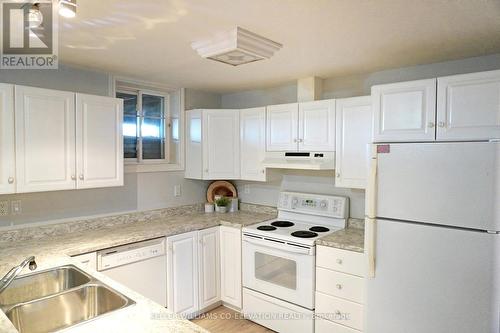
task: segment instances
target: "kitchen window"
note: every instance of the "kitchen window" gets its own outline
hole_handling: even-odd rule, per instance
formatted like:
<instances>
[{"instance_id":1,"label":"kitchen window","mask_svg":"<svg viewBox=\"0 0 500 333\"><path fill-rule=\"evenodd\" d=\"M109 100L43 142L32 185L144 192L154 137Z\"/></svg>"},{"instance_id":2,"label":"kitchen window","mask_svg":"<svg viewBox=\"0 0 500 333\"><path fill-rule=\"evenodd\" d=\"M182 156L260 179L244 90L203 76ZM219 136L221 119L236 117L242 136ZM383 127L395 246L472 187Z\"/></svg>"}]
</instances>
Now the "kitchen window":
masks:
<instances>
[{"instance_id":1,"label":"kitchen window","mask_svg":"<svg viewBox=\"0 0 500 333\"><path fill-rule=\"evenodd\" d=\"M182 91L162 92L125 85L121 86L116 84L116 97L124 100L124 118L123 126L125 171L132 172L144 172L178 170L182 170L181 157L181 113L180 96Z\"/></svg>"}]
</instances>

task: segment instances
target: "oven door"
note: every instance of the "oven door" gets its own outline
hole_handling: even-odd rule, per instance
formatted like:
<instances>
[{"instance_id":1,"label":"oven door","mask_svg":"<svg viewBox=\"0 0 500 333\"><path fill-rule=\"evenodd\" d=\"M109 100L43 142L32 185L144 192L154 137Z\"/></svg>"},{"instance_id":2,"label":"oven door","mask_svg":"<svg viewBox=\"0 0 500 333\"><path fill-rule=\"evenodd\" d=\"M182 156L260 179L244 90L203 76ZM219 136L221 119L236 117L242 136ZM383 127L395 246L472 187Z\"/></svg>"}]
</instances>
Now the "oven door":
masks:
<instances>
[{"instance_id":1,"label":"oven door","mask_svg":"<svg viewBox=\"0 0 500 333\"><path fill-rule=\"evenodd\" d=\"M243 235L243 283L244 287L278 298L309 309L314 309L314 288L315 262L314 249L277 242Z\"/></svg>"}]
</instances>

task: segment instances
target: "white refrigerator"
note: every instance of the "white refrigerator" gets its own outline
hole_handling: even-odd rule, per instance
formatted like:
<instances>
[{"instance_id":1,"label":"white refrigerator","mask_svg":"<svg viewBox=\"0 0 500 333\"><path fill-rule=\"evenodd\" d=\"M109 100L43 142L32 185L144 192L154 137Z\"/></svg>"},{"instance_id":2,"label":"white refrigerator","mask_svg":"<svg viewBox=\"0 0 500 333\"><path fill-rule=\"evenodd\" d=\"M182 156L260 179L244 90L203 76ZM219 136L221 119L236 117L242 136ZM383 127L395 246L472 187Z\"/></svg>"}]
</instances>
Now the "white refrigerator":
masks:
<instances>
[{"instance_id":1,"label":"white refrigerator","mask_svg":"<svg viewBox=\"0 0 500 333\"><path fill-rule=\"evenodd\" d=\"M371 166L367 191L365 244L368 267L366 284L365 333L500 333L500 142L464 142L460 143L419 143L377 144L372 146Z\"/></svg>"}]
</instances>

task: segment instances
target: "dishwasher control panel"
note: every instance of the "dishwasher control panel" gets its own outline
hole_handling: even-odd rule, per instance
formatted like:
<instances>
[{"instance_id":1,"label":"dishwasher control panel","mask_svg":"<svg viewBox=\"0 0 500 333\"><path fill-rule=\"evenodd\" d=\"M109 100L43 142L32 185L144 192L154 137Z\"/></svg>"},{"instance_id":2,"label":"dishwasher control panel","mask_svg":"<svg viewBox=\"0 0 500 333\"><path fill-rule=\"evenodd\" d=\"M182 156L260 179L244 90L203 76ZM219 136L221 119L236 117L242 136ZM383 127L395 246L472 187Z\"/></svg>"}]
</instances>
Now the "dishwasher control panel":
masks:
<instances>
[{"instance_id":1,"label":"dishwasher control panel","mask_svg":"<svg viewBox=\"0 0 500 333\"><path fill-rule=\"evenodd\" d=\"M145 260L159 256L165 255L165 241L163 238L154 240L131 244L121 246L100 251L97 253L98 263L98 269L99 271L136 262Z\"/></svg>"}]
</instances>

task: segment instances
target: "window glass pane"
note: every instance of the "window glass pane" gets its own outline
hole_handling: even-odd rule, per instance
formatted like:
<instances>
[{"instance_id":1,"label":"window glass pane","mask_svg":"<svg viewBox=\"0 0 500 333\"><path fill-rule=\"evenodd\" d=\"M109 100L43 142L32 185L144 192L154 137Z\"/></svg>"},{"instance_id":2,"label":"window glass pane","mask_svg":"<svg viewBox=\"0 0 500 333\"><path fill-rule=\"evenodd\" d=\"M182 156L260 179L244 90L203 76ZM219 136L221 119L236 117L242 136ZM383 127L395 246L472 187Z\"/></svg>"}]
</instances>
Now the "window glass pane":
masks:
<instances>
[{"instance_id":1,"label":"window glass pane","mask_svg":"<svg viewBox=\"0 0 500 333\"><path fill-rule=\"evenodd\" d=\"M164 117L164 99L163 97L144 94L142 96L142 103L143 115L146 117L157 117L159 118Z\"/></svg>"},{"instance_id":2,"label":"window glass pane","mask_svg":"<svg viewBox=\"0 0 500 333\"><path fill-rule=\"evenodd\" d=\"M297 271L296 262L292 260L258 252L255 252L255 268L254 266L255 278L260 280L294 290L297 288Z\"/></svg>"},{"instance_id":3,"label":"window glass pane","mask_svg":"<svg viewBox=\"0 0 500 333\"><path fill-rule=\"evenodd\" d=\"M124 100L124 115L136 115L137 113L137 96L138 95L119 92L117 92L116 95L117 98L120 98Z\"/></svg>"},{"instance_id":4,"label":"window glass pane","mask_svg":"<svg viewBox=\"0 0 500 333\"><path fill-rule=\"evenodd\" d=\"M124 145L124 158L137 158L137 117L133 116L125 116L123 125Z\"/></svg>"},{"instance_id":5,"label":"window glass pane","mask_svg":"<svg viewBox=\"0 0 500 333\"><path fill-rule=\"evenodd\" d=\"M142 135L142 143L143 159L165 159L164 148L164 119L148 118L144 117L143 120L141 129Z\"/></svg>"}]
</instances>

